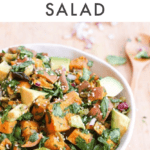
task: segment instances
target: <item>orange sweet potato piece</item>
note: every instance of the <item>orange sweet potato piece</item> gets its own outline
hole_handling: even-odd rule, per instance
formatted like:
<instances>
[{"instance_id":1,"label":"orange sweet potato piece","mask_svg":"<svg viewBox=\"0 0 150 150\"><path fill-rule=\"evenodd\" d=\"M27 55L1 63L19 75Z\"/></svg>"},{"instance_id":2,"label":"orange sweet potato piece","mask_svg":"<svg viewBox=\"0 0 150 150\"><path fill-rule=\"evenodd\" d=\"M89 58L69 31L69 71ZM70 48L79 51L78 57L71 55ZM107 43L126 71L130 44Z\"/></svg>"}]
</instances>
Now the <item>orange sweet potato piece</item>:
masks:
<instances>
[{"instance_id":1,"label":"orange sweet potato piece","mask_svg":"<svg viewBox=\"0 0 150 150\"><path fill-rule=\"evenodd\" d=\"M53 111L52 113L53 109L53 105L57 103L52 103L48 105L46 109L47 109L47 111L45 117L46 122L46 126L48 133L56 132L60 132L65 131L70 129L70 127L68 123L68 118L70 114L68 114L62 118L57 116L54 116ZM70 105L74 103L76 103L80 105L82 102L82 101L78 94L74 91L73 91L69 93L68 93L64 96L65 98L65 100L60 102L60 107L63 112L64 112L64 109Z\"/></svg>"},{"instance_id":2,"label":"orange sweet potato piece","mask_svg":"<svg viewBox=\"0 0 150 150\"><path fill-rule=\"evenodd\" d=\"M75 83L78 84L82 83L81 82L79 79L82 75L79 71L76 75Z\"/></svg>"},{"instance_id":3,"label":"orange sweet potato piece","mask_svg":"<svg viewBox=\"0 0 150 150\"><path fill-rule=\"evenodd\" d=\"M87 81L83 81L82 83L78 85L78 90L80 94L83 90L85 90L89 91L91 88L91 86L89 82Z\"/></svg>"},{"instance_id":4,"label":"orange sweet potato piece","mask_svg":"<svg viewBox=\"0 0 150 150\"><path fill-rule=\"evenodd\" d=\"M62 70L62 74L60 76L59 80L60 80L63 91L63 93L66 93L69 89L68 83L66 79L65 73L66 72Z\"/></svg>"},{"instance_id":5,"label":"orange sweet potato piece","mask_svg":"<svg viewBox=\"0 0 150 150\"><path fill-rule=\"evenodd\" d=\"M93 130L94 129L94 125L90 125L90 123L89 121L86 125L86 129Z\"/></svg>"},{"instance_id":6,"label":"orange sweet potato piece","mask_svg":"<svg viewBox=\"0 0 150 150\"><path fill-rule=\"evenodd\" d=\"M13 150L21 150L18 146L15 146L14 145Z\"/></svg>"},{"instance_id":7,"label":"orange sweet potato piece","mask_svg":"<svg viewBox=\"0 0 150 150\"><path fill-rule=\"evenodd\" d=\"M30 82L22 81L20 81L19 80L20 84L18 84L17 93L20 93L21 86L22 87L30 88L32 86L28 83Z\"/></svg>"},{"instance_id":8,"label":"orange sweet potato piece","mask_svg":"<svg viewBox=\"0 0 150 150\"><path fill-rule=\"evenodd\" d=\"M44 146L47 148L54 150L59 150L64 148L65 146L65 145L62 135L58 132L54 132L56 133L53 133L49 135L49 139L45 142Z\"/></svg>"},{"instance_id":9,"label":"orange sweet potato piece","mask_svg":"<svg viewBox=\"0 0 150 150\"><path fill-rule=\"evenodd\" d=\"M41 133L37 136L39 136L39 139L34 142L28 141L23 145L20 147L33 147L37 145L40 141L42 137L42 133Z\"/></svg>"},{"instance_id":10,"label":"orange sweet potato piece","mask_svg":"<svg viewBox=\"0 0 150 150\"><path fill-rule=\"evenodd\" d=\"M38 68L43 67L43 64L42 60L34 57L32 58L35 63L35 67L37 68L40 67Z\"/></svg>"},{"instance_id":11,"label":"orange sweet potato piece","mask_svg":"<svg viewBox=\"0 0 150 150\"><path fill-rule=\"evenodd\" d=\"M10 148L12 145L12 144L8 138L5 138L1 143L0 145L5 147L7 143L8 144Z\"/></svg>"},{"instance_id":12,"label":"orange sweet potato piece","mask_svg":"<svg viewBox=\"0 0 150 150\"><path fill-rule=\"evenodd\" d=\"M113 105L109 99L109 104L108 111L105 118L103 119L102 113L101 110L99 106L100 106L100 102L98 102L95 104L94 104L93 108L90 109L89 115L94 116L96 116L97 120L103 123L104 123L112 109L113 109Z\"/></svg>"},{"instance_id":13,"label":"orange sweet potato piece","mask_svg":"<svg viewBox=\"0 0 150 150\"><path fill-rule=\"evenodd\" d=\"M48 103L48 100L43 98L41 95L39 98L38 96L38 98L35 102L33 106L32 113L34 117L35 120L40 120L44 115L46 111L46 107Z\"/></svg>"},{"instance_id":14,"label":"orange sweet potato piece","mask_svg":"<svg viewBox=\"0 0 150 150\"><path fill-rule=\"evenodd\" d=\"M6 150L4 146L0 145L0 150Z\"/></svg>"},{"instance_id":15,"label":"orange sweet potato piece","mask_svg":"<svg viewBox=\"0 0 150 150\"><path fill-rule=\"evenodd\" d=\"M33 83L36 84L37 82L40 83L40 87L48 88L49 89L53 89L54 86L52 84L47 82L45 78L41 77L38 79L33 79Z\"/></svg>"},{"instance_id":16,"label":"orange sweet potato piece","mask_svg":"<svg viewBox=\"0 0 150 150\"><path fill-rule=\"evenodd\" d=\"M18 48L16 47L12 47L8 49L8 53L9 52L14 54L19 52Z\"/></svg>"},{"instance_id":17,"label":"orange sweet potato piece","mask_svg":"<svg viewBox=\"0 0 150 150\"><path fill-rule=\"evenodd\" d=\"M103 87L95 87L94 89L93 87L90 95L88 98L88 100L92 101L97 100L102 100L104 96L104 92Z\"/></svg>"},{"instance_id":18,"label":"orange sweet potato piece","mask_svg":"<svg viewBox=\"0 0 150 150\"><path fill-rule=\"evenodd\" d=\"M71 149L65 142L65 147L64 145L65 149L66 150L71 150Z\"/></svg>"},{"instance_id":19,"label":"orange sweet potato piece","mask_svg":"<svg viewBox=\"0 0 150 150\"><path fill-rule=\"evenodd\" d=\"M75 59L70 62L70 66L69 66L71 71L74 69L81 69L85 68L89 69L88 64L87 66L88 61L86 57L82 56L80 57Z\"/></svg>"},{"instance_id":20,"label":"orange sweet potato piece","mask_svg":"<svg viewBox=\"0 0 150 150\"><path fill-rule=\"evenodd\" d=\"M22 135L25 139L25 140L29 140L28 139L32 134L32 133L36 131L37 132L38 132L39 126L37 122L33 121L21 121L20 125L21 123Z\"/></svg>"},{"instance_id":21,"label":"orange sweet potato piece","mask_svg":"<svg viewBox=\"0 0 150 150\"><path fill-rule=\"evenodd\" d=\"M38 77L42 77L46 79L48 81L53 84L58 80L57 75L49 75L45 70L43 74L37 74Z\"/></svg>"},{"instance_id":22,"label":"orange sweet potato piece","mask_svg":"<svg viewBox=\"0 0 150 150\"><path fill-rule=\"evenodd\" d=\"M70 142L76 145L76 139L79 135L82 139L84 139L86 143L90 143L93 137L92 138L92 134L89 133L89 134L82 133L79 129L75 129L69 136L68 139Z\"/></svg>"},{"instance_id":23,"label":"orange sweet potato piece","mask_svg":"<svg viewBox=\"0 0 150 150\"><path fill-rule=\"evenodd\" d=\"M100 123L101 122L96 122L94 126L94 130L100 135L102 135L103 131L106 130L105 126Z\"/></svg>"},{"instance_id":24,"label":"orange sweet potato piece","mask_svg":"<svg viewBox=\"0 0 150 150\"><path fill-rule=\"evenodd\" d=\"M6 121L2 124L1 119L0 120L0 132L7 134L11 134L13 131L13 129L17 123L17 121L10 122Z\"/></svg>"}]
</instances>

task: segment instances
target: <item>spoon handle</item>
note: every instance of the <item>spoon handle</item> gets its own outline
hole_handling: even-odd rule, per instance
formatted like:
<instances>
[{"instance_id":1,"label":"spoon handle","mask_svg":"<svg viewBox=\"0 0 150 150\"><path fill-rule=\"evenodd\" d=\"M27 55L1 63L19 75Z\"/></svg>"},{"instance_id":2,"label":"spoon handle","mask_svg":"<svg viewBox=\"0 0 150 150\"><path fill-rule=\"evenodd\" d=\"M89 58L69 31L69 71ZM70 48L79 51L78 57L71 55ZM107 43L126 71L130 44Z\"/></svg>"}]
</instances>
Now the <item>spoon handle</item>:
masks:
<instances>
[{"instance_id":1,"label":"spoon handle","mask_svg":"<svg viewBox=\"0 0 150 150\"><path fill-rule=\"evenodd\" d=\"M143 68L136 66L134 66L133 69L132 77L131 84L131 89L132 89L134 96L136 93L136 92L138 80L140 76L141 72Z\"/></svg>"}]
</instances>

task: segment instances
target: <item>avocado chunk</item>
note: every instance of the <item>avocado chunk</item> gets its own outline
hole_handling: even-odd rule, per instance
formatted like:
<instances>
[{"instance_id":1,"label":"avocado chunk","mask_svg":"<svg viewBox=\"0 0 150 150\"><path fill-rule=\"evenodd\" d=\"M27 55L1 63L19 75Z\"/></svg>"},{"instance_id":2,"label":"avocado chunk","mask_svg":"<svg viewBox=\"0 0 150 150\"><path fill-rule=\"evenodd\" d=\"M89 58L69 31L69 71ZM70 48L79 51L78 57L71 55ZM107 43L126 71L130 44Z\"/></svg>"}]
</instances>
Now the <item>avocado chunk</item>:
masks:
<instances>
[{"instance_id":1,"label":"avocado chunk","mask_svg":"<svg viewBox=\"0 0 150 150\"><path fill-rule=\"evenodd\" d=\"M7 121L11 122L15 121L21 116L28 111L28 106L24 104L20 104L18 105L14 108L8 112Z\"/></svg>"},{"instance_id":2,"label":"avocado chunk","mask_svg":"<svg viewBox=\"0 0 150 150\"><path fill-rule=\"evenodd\" d=\"M72 116L70 120L70 126L73 127L85 129L85 127L80 116L78 115L74 115L76 116Z\"/></svg>"},{"instance_id":3,"label":"avocado chunk","mask_svg":"<svg viewBox=\"0 0 150 150\"><path fill-rule=\"evenodd\" d=\"M0 63L0 81L3 81L7 76L11 69L11 66L9 65L8 64L6 61L2 61L4 62Z\"/></svg>"},{"instance_id":4,"label":"avocado chunk","mask_svg":"<svg viewBox=\"0 0 150 150\"><path fill-rule=\"evenodd\" d=\"M51 57L51 66L52 70L54 70L60 68L65 68L67 72L68 70L69 72L70 59L66 58L56 57Z\"/></svg>"},{"instance_id":5,"label":"avocado chunk","mask_svg":"<svg viewBox=\"0 0 150 150\"><path fill-rule=\"evenodd\" d=\"M107 95L108 96L113 97L118 95L123 89L123 87L119 81L112 77L105 77L100 80L100 85L104 87L106 91Z\"/></svg>"},{"instance_id":6,"label":"avocado chunk","mask_svg":"<svg viewBox=\"0 0 150 150\"><path fill-rule=\"evenodd\" d=\"M50 149L43 147L39 148L34 150L50 150Z\"/></svg>"},{"instance_id":7,"label":"avocado chunk","mask_svg":"<svg viewBox=\"0 0 150 150\"><path fill-rule=\"evenodd\" d=\"M46 96L48 93L43 92L30 89L26 88L27 87L22 87L21 90L21 94L20 92L21 96L21 99L22 103L27 105L29 108L31 106L34 100L40 96Z\"/></svg>"},{"instance_id":8,"label":"avocado chunk","mask_svg":"<svg viewBox=\"0 0 150 150\"><path fill-rule=\"evenodd\" d=\"M119 112L118 110L114 109L113 108L112 113L111 127L112 129L119 128L120 130L120 132L121 138L127 130L130 122L130 118L127 116Z\"/></svg>"}]
</instances>

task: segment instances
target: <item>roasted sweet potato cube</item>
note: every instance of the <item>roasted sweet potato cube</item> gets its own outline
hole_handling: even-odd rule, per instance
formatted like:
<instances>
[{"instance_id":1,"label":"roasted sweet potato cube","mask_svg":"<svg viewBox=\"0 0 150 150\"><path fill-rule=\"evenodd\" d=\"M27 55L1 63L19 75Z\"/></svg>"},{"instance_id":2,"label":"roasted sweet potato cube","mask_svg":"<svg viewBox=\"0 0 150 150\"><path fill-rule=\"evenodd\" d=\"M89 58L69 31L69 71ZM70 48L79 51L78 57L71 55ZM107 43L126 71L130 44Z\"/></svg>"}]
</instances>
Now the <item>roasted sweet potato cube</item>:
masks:
<instances>
[{"instance_id":1,"label":"roasted sweet potato cube","mask_svg":"<svg viewBox=\"0 0 150 150\"><path fill-rule=\"evenodd\" d=\"M70 62L70 66L69 66L71 71L74 69L79 69L88 68L89 70L88 64L87 66L88 61L86 57L82 56L81 57L74 59Z\"/></svg>"},{"instance_id":2,"label":"roasted sweet potato cube","mask_svg":"<svg viewBox=\"0 0 150 150\"><path fill-rule=\"evenodd\" d=\"M65 131L70 129L70 127L66 118L64 117L66 116L60 117L61 116L56 116L52 113L53 105L51 104L49 105L48 106L46 112L45 118L46 122L46 126L48 133L59 132Z\"/></svg>"},{"instance_id":3,"label":"roasted sweet potato cube","mask_svg":"<svg viewBox=\"0 0 150 150\"><path fill-rule=\"evenodd\" d=\"M5 147L7 144L10 148L12 145L12 144L8 138L5 138L0 144L1 145ZM1 149L0 148L0 150L1 150Z\"/></svg>"},{"instance_id":4,"label":"roasted sweet potato cube","mask_svg":"<svg viewBox=\"0 0 150 150\"><path fill-rule=\"evenodd\" d=\"M65 75L65 71L62 70L62 74L60 75L59 79L61 83L61 88L62 86L63 93L65 93L69 90L69 86Z\"/></svg>"},{"instance_id":5,"label":"roasted sweet potato cube","mask_svg":"<svg viewBox=\"0 0 150 150\"><path fill-rule=\"evenodd\" d=\"M82 133L79 129L76 129L69 135L68 140L75 145L76 145L76 138L79 137L80 137L85 140L86 143L90 143L93 137L92 138L92 134L89 133L89 134Z\"/></svg>"},{"instance_id":6,"label":"roasted sweet potato cube","mask_svg":"<svg viewBox=\"0 0 150 150\"><path fill-rule=\"evenodd\" d=\"M37 122L33 121L21 121L20 125L21 123L22 135L25 139L25 140L29 140L28 139L33 133L34 132L36 131L37 133L39 129L39 126Z\"/></svg>"},{"instance_id":7,"label":"roasted sweet potato cube","mask_svg":"<svg viewBox=\"0 0 150 150\"><path fill-rule=\"evenodd\" d=\"M33 60L35 62L35 66L36 68L41 67L43 67L43 63L42 60L34 57Z\"/></svg>"},{"instance_id":8,"label":"roasted sweet potato cube","mask_svg":"<svg viewBox=\"0 0 150 150\"><path fill-rule=\"evenodd\" d=\"M99 101L95 104L94 105L90 110L89 115L94 116L96 116L97 120L103 123L104 123L107 118L108 117L110 113L113 108L113 105L109 99L109 102L108 111L105 118L103 120L103 115L100 108L100 101Z\"/></svg>"},{"instance_id":9,"label":"roasted sweet potato cube","mask_svg":"<svg viewBox=\"0 0 150 150\"><path fill-rule=\"evenodd\" d=\"M100 135L102 135L103 131L106 130L105 126L100 123L101 122L96 122L96 124L94 126L94 130Z\"/></svg>"},{"instance_id":10,"label":"roasted sweet potato cube","mask_svg":"<svg viewBox=\"0 0 150 150\"><path fill-rule=\"evenodd\" d=\"M46 122L46 126L48 133L56 132L60 132L65 131L70 129L70 127L68 123L68 119L70 114L65 115L65 113L64 109L70 105L74 103L76 103L80 105L82 103L81 99L76 92L73 91L69 93L64 96L65 98L65 100L63 101L49 104L46 109L46 113L45 118ZM61 113L59 114L57 114L57 111Z\"/></svg>"},{"instance_id":11,"label":"roasted sweet potato cube","mask_svg":"<svg viewBox=\"0 0 150 150\"><path fill-rule=\"evenodd\" d=\"M44 99L44 98L45 97L42 96L38 97L38 98L35 102L33 106L32 113L34 117L35 120L40 120L44 115L46 111L46 107L49 102L48 99Z\"/></svg>"},{"instance_id":12,"label":"roasted sweet potato cube","mask_svg":"<svg viewBox=\"0 0 150 150\"><path fill-rule=\"evenodd\" d=\"M95 129L94 128L94 125L90 125L90 123L89 121L86 125L86 129L91 130Z\"/></svg>"},{"instance_id":13,"label":"roasted sweet potato cube","mask_svg":"<svg viewBox=\"0 0 150 150\"><path fill-rule=\"evenodd\" d=\"M103 87L97 87L93 88L88 98L88 100L92 101L97 100L102 100L104 96L104 92Z\"/></svg>"},{"instance_id":14,"label":"roasted sweet potato cube","mask_svg":"<svg viewBox=\"0 0 150 150\"><path fill-rule=\"evenodd\" d=\"M64 146L65 148L65 144L63 138L63 136L58 132L54 132L56 133L53 133L48 136L50 138L45 142L44 147L54 150L58 150L62 149L63 150Z\"/></svg>"},{"instance_id":15,"label":"roasted sweet potato cube","mask_svg":"<svg viewBox=\"0 0 150 150\"><path fill-rule=\"evenodd\" d=\"M91 88L91 86L89 82L87 81L83 81L82 83L78 85L78 89L79 93L83 92L84 90L89 91Z\"/></svg>"},{"instance_id":16,"label":"roasted sweet potato cube","mask_svg":"<svg viewBox=\"0 0 150 150\"><path fill-rule=\"evenodd\" d=\"M42 77L46 79L47 81L53 84L58 80L57 75L50 75L45 71L44 70L43 74L37 74L38 77Z\"/></svg>"},{"instance_id":17,"label":"roasted sweet potato cube","mask_svg":"<svg viewBox=\"0 0 150 150\"><path fill-rule=\"evenodd\" d=\"M17 121L10 122L6 121L3 123L1 122L1 118L0 121L0 132L7 134L11 134L12 133L14 128L17 123Z\"/></svg>"},{"instance_id":18,"label":"roasted sweet potato cube","mask_svg":"<svg viewBox=\"0 0 150 150\"><path fill-rule=\"evenodd\" d=\"M115 144L110 138L106 141L110 146L111 144L111 146L110 150L114 150L117 146L117 144Z\"/></svg>"}]
</instances>

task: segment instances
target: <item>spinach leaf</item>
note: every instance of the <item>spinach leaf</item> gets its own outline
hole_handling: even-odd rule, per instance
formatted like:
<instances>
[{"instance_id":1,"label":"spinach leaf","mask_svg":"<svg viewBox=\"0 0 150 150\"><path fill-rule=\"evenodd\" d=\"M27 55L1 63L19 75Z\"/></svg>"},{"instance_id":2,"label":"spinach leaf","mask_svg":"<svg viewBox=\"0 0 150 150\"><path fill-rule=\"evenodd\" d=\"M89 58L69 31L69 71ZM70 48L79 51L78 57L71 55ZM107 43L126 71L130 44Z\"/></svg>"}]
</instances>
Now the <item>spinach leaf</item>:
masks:
<instances>
[{"instance_id":1,"label":"spinach leaf","mask_svg":"<svg viewBox=\"0 0 150 150\"><path fill-rule=\"evenodd\" d=\"M21 129L18 125L15 129L14 136L15 138L19 139L21 136Z\"/></svg>"},{"instance_id":2,"label":"spinach leaf","mask_svg":"<svg viewBox=\"0 0 150 150\"><path fill-rule=\"evenodd\" d=\"M96 142L94 138L92 140L90 143L86 143L86 141L79 136L74 140L76 141L76 145L82 150L92 150L94 148L95 142Z\"/></svg>"},{"instance_id":3,"label":"spinach leaf","mask_svg":"<svg viewBox=\"0 0 150 150\"><path fill-rule=\"evenodd\" d=\"M29 112L28 112L24 114L17 119L17 120L21 121L22 120L29 120L34 116Z\"/></svg>"},{"instance_id":4,"label":"spinach leaf","mask_svg":"<svg viewBox=\"0 0 150 150\"><path fill-rule=\"evenodd\" d=\"M109 101L107 97L104 97L101 103L101 107L100 108L103 115L103 120L105 118L108 111L109 103Z\"/></svg>"},{"instance_id":5,"label":"spinach leaf","mask_svg":"<svg viewBox=\"0 0 150 150\"><path fill-rule=\"evenodd\" d=\"M6 135L2 133L0 137L0 143L6 138L8 137Z\"/></svg>"},{"instance_id":6,"label":"spinach leaf","mask_svg":"<svg viewBox=\"0 0 150 150\"><path fill-rule=\"evenodd\" d=\"M76 104L78 103L74 103L70 105L66 108L63 110L68 110L69 108L70 113L77 114L80 109L80 105Z\"/></svg>"},{"instance_id":7,"label":"spinach leaf","mask_svg":"<svg viewBox=\"0 0 150 150\"><path fill-rule=\"evenodd\" d=\"M120 129L119 128L115 128L117 129L112 129L114 130L110 131L109 137L110 135L110 138L113 142L118 143L120 138Z\"/></svg>"},{"instance_id":8,"label":"spinach leaf","mask_svg":"<svg viewBox=\"0 0 150 150\"><path fill-rule=\"evenodd\" d=\"M136 54L135 58L138 59L143 58L147 59L150 58L148 55L148 53L144 50L142 50L142 51Z\"/></svg>"},{"instance_id":9,"label":"spinach leaf","mask_svg":"<svg viewBox=\"0 0 150 150\"><path fill-rule=\"evenodd\" d=\"M113 103L117 103L124 102L122 100L118 99L114 99L110 98L111 102Z\"/></svg>"},{"instance_id":10,"label":"spinach leaf","mask_svg":"<svg viewBox=\"0 0 150 150\"><path fill-rule=\"evenodd\" d=\"M11 71L14 72L24 72L26 67L27 67L32 64L34 64L34 62L32 61L27 61L23 63L22 63L19 65L13 65Z\"/></svg>"},{"instance_id":11,"label":"spinach leaf","mask_svg":"<svg viewBox=\"0 0 150 150\"><path fill-rule=\"evenodd\" d=\"M91 72L87 69L85 68L83 68L83 76L78 79L81 81L81 82L85 80L89 80Z\"/></svg>"},{"instance_id":12,"label":"spinach leaf","mask_svg":"<svg viewBox=\"0 0 150 150\"><path fill-rule=\"evenodd\" d=\"M118 56L112 55L108 55L106 58L107 61L112 65L122 65L126 63L126 58Z\"/></svg>"},{"instance_id":13,"label":"spinach leaf","mask_svg":"<svg viewBox=\"0 0 150 150\"><path fill-rule=\"evenodd\" d=\"M8 105L5 109L3 113L3 115L1 119L2 125L7 119L8 113L11 109L12 108L11 105Z\"/></svg>"},{"instance_id":14,"label":"spinach leaf","mask_svg":"<svg viewBox=\"0 0 150 150\"><path fill-rule=\"evenodd\" d=\"M39 139L38 133L36 132L35 132L30 136L29 141L34 142Z\"/></svg>"},{"instance_id":15,"label":"spinach leaf","mask_svg":"<svg viewBox=\"0 0 150 150\"><path fill-rule=\"evenodd\" d=\"M98 139L97 140L101 143L103 144L103 149L106 150L110 150L110 146L103 137L98 137Z\"/></svg>"},{"instance_id":16,"label":"spinach leaf","mask_svg":"<svg viewBox=\"0 0 150 150\"><path fill-rule=\"evenodd\" d=\"M88 61L88 64L86 64L90 67L94 66L93 65L93 61Z\"/></svg>"},{"instance_id":17,"label":"spinach leaf","mask_svg":"<svg viewBox=\"0 0 150 150\"><path fill-rule=\"evenodd\" d=\"M44 143L49 139L49 137L43 136L44 137L40 140L39 147L39 148L44 147Z\"/></svg>"},{"instance_id":18,"label":"spinach leaf","mask_svg":"<svg viewBox=\"0 0 150 150\"><path fill-rule=\"evenodd\" d=\"M103 150L103 145L101 144L97 144L94 148L93 150Z\"/></svg>"},{"instance_id":19,"label":"spinach leaf","mask_svg":"<svg viewBox=\"0 0 150 150\"><path fill-rule=\"evenodd\" d=\"M73 144L69 144L69 146L71 149L72 150L78 150L76 148Z\"/></svg>"},{"instance_id":20,"label":"spinach leaf","mask_svg":"<svg viewBox=\"0 0 150 150\"><path fill-rule=\"evenodd\" d=\"M60 106L60 103L56 103L54 104L53 105L53 111L52 111L54 116L64 117L64 114Z\"/></svg>"},{"instance_id":21,"label":"spinach leaf","mask_svg":"<svg viewBox=\"0 0 150 150\"><path fill-rule=\"evenodd\" d=\"M42 60L44 65L46 68L50 68L50 58L46 56L43 56L42 53L37 53L36 58L37 56L37 58Z\"/></svg>"},{"instance_id":22,"label":"spinach leaf","mask_svg":"<svg viewBox=\"0 0 150 150\"><path fill-rule=\"evenodd\" d=\"M18 48L20 51L20 58L23 59L24 59L25 55L26 56L30 58L34 57L33 56L33 53L30 51L26 50L24 46L19 46Z\"/></svg>"}]
</instances>

